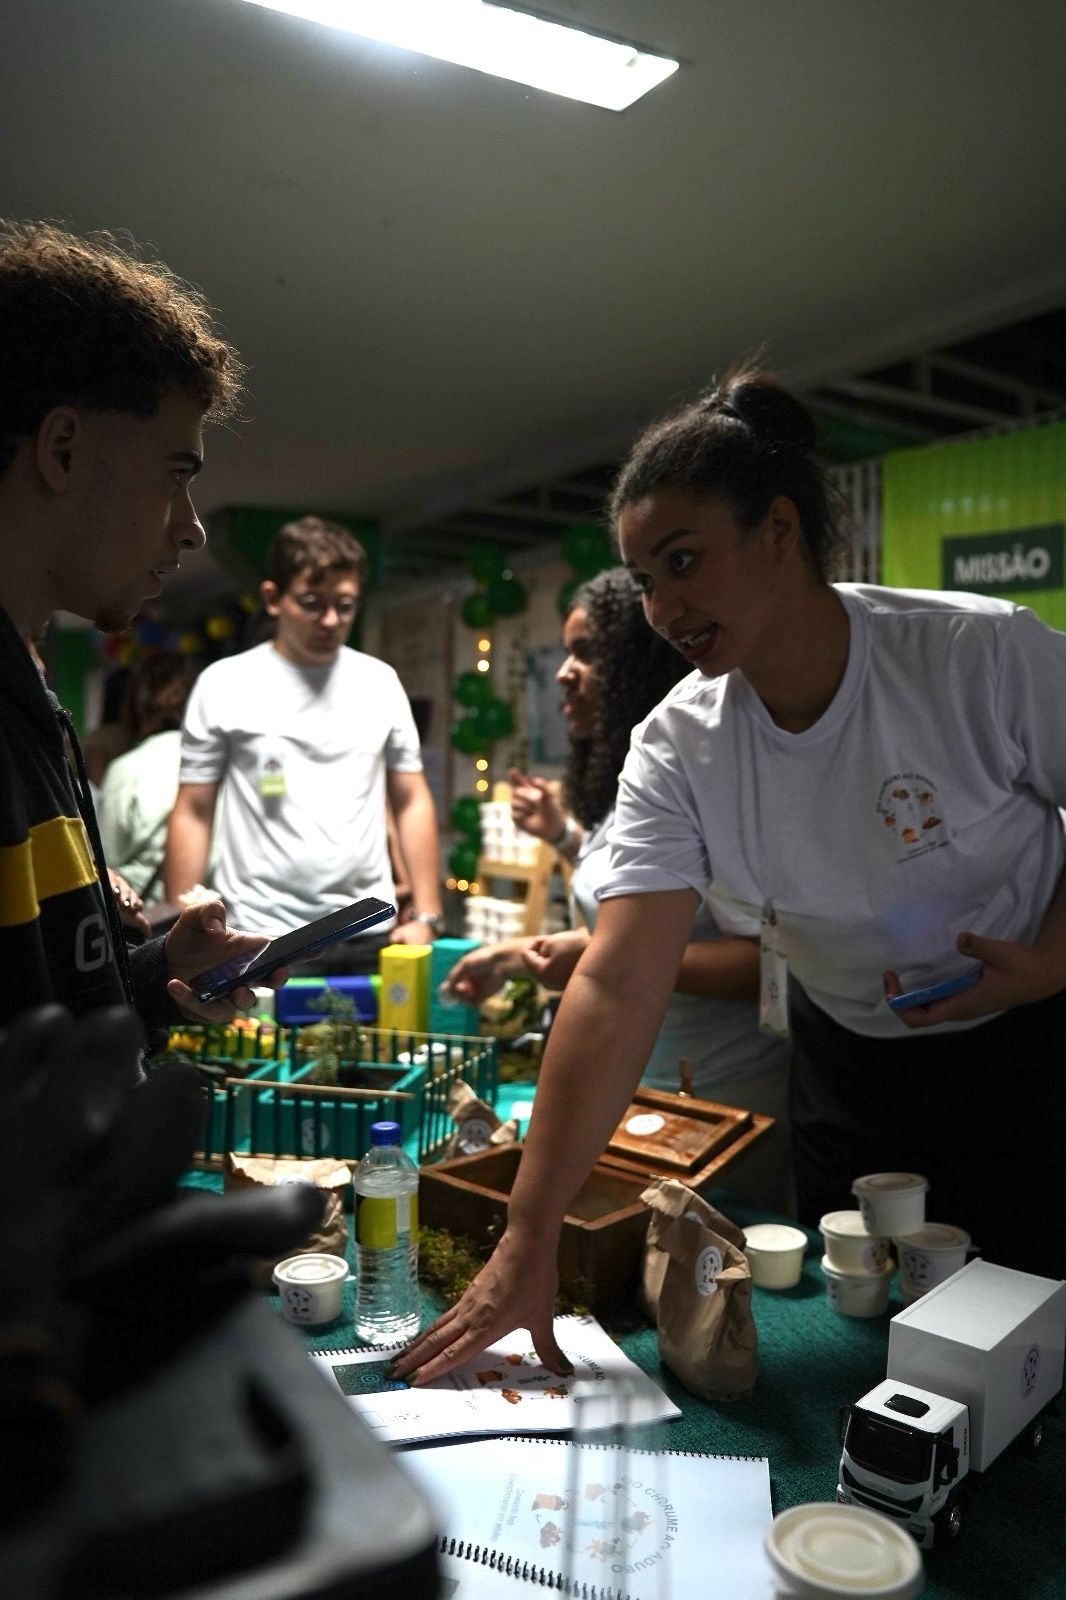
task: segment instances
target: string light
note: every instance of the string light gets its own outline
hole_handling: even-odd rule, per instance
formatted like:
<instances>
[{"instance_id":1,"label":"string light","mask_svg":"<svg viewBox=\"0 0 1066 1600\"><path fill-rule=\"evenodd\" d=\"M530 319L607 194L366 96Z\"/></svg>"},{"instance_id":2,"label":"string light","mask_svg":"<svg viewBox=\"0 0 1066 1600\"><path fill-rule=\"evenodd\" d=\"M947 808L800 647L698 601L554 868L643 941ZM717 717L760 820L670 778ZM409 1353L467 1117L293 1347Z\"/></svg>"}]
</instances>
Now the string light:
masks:
<instances>
[{"instance_id":1,"label":"string light","mask_svg":"<svg viewBox=\"0 0 1066 1600\"><path fill-rule=\"evenodd\" d=\"M455 887L461 892L467 892L469 888L469 881L465 878L457 878Z\"/></svg>"},{"instance_id":2,"label":"string light","mask_svg":"<svg viewBox=\"0 0 1066 1600\"><path fill-rule=\"evenodd\" d=\"M488 760L483 757L479 757L475 762L475 767L478 772L485 772L488 770L489 764Z\"/></svg>"},{"instance_id":3,"label":"string light","mask_svg":"<svg viewBox=\"0 0 1066 1600\"><path fill-rule=\"evenodd\" d=\"M491 649L491 638L484 637L478 640L477 645L478 650L482 652L489 652Z\"/></svg>"},{"instance_id":4,"label":"string light","mask_svg":"<svg viewBox=\"0 0 1066 1600\"><path fill-rule=\"evenodd\" d=\"M455 890L457 886L457 880L453 877L448 877L446 881L446 888L449 890Z\"/></svg>"},{"instance_id":5,"label":"string light","mask_svg":"<svg viewBox=\"0 0 1066 1600\"><path fill-rule=\"evenodd\" d=\"M479 778L475 784L475 790L482 793L488 790L489 786L488 781L484 778Z\"/></svg>"},{"instance_id":6,"label":"string light","mask_svg":"<svg viewBox=\"0 0 1066 1600\"><path fill-rule=\"evenodd\" d=\"M489 661L486 657L483 657L477 661L477 671L484 673L491 670L491 665Z\"/></svg>"}]
</instances>

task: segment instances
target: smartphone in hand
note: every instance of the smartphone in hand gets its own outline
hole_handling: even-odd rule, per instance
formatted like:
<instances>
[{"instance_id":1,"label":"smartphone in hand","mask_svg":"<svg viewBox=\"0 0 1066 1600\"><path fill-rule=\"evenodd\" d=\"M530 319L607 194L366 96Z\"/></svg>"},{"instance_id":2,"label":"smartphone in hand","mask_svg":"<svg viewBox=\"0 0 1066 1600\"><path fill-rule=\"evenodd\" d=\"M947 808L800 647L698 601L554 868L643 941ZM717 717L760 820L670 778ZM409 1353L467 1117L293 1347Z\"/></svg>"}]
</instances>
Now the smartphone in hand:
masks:
<instances>
[{"instance_id":1,"label":"smartphone in hand","mask_svg":"<svg viewBox=\"0 0 1066 1600\"><path fill-rule=\"evenodd\" d=\"M955 977L946 979L923 988L902 993L897 996L887 997L887 1003L894 1012L902 1012L918 1006L928 1005L938 1000L966 990L974 986L982 974L984 968L979 964L962 974Z\"/></svg>"},{"instance_id":2,"label":"smartphone in hand","mask_svg":"<svg viewBox=\"0 0 1066 1600\"><path fill-rule=\"evenodd\" d=\"M396 906L372 897L368 897L277 937L266 941L259 951L245 954L206 971L191 980L190 986L200 1002L207 1003L223 996L242 984L250 987L273 971L308 957L331 943L357 934L396 916Z\"/></svg>"}]
</instances>

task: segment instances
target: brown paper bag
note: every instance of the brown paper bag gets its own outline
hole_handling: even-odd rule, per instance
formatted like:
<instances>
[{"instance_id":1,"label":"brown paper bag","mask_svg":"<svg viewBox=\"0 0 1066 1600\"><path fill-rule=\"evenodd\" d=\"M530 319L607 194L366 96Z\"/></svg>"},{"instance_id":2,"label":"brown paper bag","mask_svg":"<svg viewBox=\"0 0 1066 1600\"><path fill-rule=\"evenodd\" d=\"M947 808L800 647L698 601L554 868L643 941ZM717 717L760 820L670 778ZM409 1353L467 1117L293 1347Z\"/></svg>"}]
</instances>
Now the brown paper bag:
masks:
<instances>
[{"instance_id":1,"label":"brown paper bag","mask_svg":"<svg viewBox=\"0 0 1066 1600\"><path fill-rule=\"evenodd\" d=\"M729 1399L749 1392L757 1373L757 1336L751 1309L751 1276L743 1250L745 1236L737 1226L680 1182L667 1178L651 1184L640 1197L652 1210L643 1261L641 1303L656 1323L661 1357L689 1391L708 1399Z\"/></svg>"},{"instance_id":2,"label":"brown paper bag","mask_svg":"<svg viewBox=\"0 0 1066 1600\"><path fill-rule=\"evenodd\" d=\"M351 1165L333 1158L303 1159L240 1155L232 1152L225 1157L224 1187L226 1191L244 1188L304 1181L326 1191L327 1199L321 1222L296 1250L287 1250L284 1256L306 1253L322 1253L345 1257L348 1239L348 1229L343 1207L344 1192L352 1177ZM269 1260L258 1260L251 1264L250 1275L253 1285L260 1288L271 1288L273 1268L282 1257Z\"/></svg>"},{"instance_id":3,"label":"brown paper bag","mask_svg":"<svg viewBox=\"0 0 1066 1600\"><path fill-rule=\"evenodd\" d=\"M458 1078L449 1091L448 1110L456 1126L445 1151L445 1158L473 1154L481 1150L516 1141L518 1132L517 1119L502 1123L490 1105L478 1097L472 1087L463 1080Z\"/></svg>"}]
</instances>

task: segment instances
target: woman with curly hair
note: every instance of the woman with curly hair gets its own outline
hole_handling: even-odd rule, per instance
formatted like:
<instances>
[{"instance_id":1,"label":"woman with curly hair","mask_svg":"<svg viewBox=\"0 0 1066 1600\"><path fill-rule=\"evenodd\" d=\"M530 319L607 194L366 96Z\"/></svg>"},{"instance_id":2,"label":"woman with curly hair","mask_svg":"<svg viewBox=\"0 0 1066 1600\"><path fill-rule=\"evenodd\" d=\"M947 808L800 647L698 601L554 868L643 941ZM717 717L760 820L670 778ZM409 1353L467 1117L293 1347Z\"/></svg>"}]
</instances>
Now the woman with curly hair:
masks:
<instances>
[{"instance_id":1,"label":"woman with curly hair","mask_svg":"<svg viewBox=\"0 0 1066 1600\"><path fill-rule=\"evenodd\" d=\"M482 999L515 975L530 973L550 989L563 989L589 941L597 912L597 890L607 881L609 866L608 832L613 821L618 783L633 731L689 670L679 652L647 626L640 594L629 573L619 567L600 574L576 590L562 630L567 655L557 674L572 746L563 789L571 815L567 815L548 783L516 774L513 808L516 822L575 860L571 889L577 924L572 931L511 939L470 953L455 966L448 980L452 993L469 1001ZM756 1003L760 978L757 940L724 934L704 902L696 910L672 997L642 1076L644 1085L676 1091L681 1058L690 1062L695 1094L772 1115L777 1124L773 1135L737 1175L736 1192L778 1211L790 1205L787 1139L787 1048L759 1030Z\"/></svg>"}]
</instances>

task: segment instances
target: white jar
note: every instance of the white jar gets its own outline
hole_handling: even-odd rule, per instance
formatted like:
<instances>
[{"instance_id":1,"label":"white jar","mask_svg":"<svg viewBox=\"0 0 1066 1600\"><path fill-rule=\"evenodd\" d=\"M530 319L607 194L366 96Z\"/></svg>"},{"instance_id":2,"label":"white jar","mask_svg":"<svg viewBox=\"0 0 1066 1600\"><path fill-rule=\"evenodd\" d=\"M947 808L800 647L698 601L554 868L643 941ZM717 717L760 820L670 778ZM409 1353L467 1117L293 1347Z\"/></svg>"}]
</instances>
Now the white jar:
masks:
<instances>
[{"instance_id":1,"label":"white jar","mask_svg":"<svg viewBox=\"0 0 1066 1600\"><path fill-rule=\"evenodd\" d=\"M929 1222L911 1233L897 1237L895 1241L899 1256L901 1289L907 1300L911 1301L960 1270L972 1248L970 1235L963 1229L950 1225Z\"/></svg>"},{"instance_id":2,"label":"white jar","mask_svg":"<svg viewBox=\"0 0 1066 1600\"><path fill-rule=\"evenodd\" d=\"M890 1279L893 1271L891 1261L887 1262L879 1273L873 1274L841 1272L824 1257L821 1264L826 1283L827 1298L833 1309L843 1315L864 1318L870 1318L882 1315L887 1311Z\"/></svg>"},{"instance_id":3,"label":"white jar","mask_svg":"<svg viewBox=\"0 0 1066 1600\"><path fill-rule=\"evenodd\" d=\"M801 1277L803 1259L808 1243L807 1237L800 1229L783 1224L769 1223L754 1225L746 1229L744 1251L749 1263L753 1284L762 1288L783 1289L795 1286Z\"/></svg>"},{"instance_id":4,"label":"white jar","mask_svg":"<svg viewBox=\"0 0 1066 1600\"><path fill-rule=\"evenodd\" d=\"M273 1279L279 1295L282 1314L287 1321L304 1326L315 1326L330 1322L338 1316L341 1309L344 1284L349 1275L349 1266L343 1258L328 1253L306 1253L287 1258L274 1266Z\"/></svg>"},{"instance_id":5,"label":"white jar","mask_svg":"<svg viewBox=\"0 0 1066 1600\"><path fill-rule=\"evenodd\" d=\"M866 1227L861 1210L840 1210L823 1215L819 1225L825 1245L825 1259L839 1271L851 1273L880 1274L890 1259L890 1242L887 1237L871 1235Z\"/></svg>"},{"instance_id":6,"label":"white jar","mask_svg":"<svg viewBox=\"0 0 1066 1600\"><path fill-rule=\"evenodd\" d=\"M923 1225L925 1217L925 1197L929 1186L927 1178L916 1173L888 1172L861 1176L852 1183L852 1193L856 1196L868 1232L875 1236L893 1237L914 1231Z\"/></svg>"},{"instance_id":7,"label":"white jar","mask_svg":"<svg viewBox=\"0 0 1066 1600\"><path fill-rule=\"evenodd\" d=\"M870 1600L914 1600L923 1585L922 1556L913 1538L889 1518L866 1508L821 1503L799 1505L776 1515L766 1535L765 1550L774 1575L776 1600L849 1600L850 1596Z\"/></svg>"}]
</instances>

